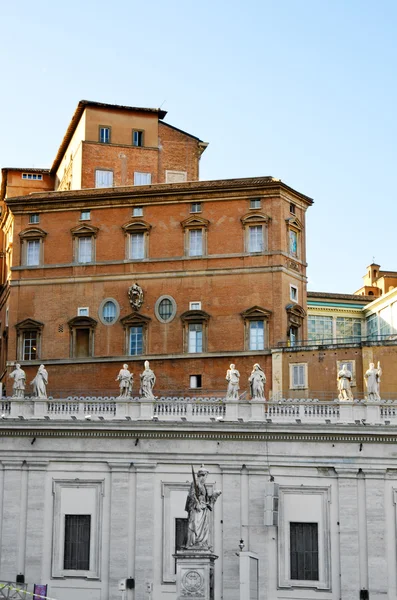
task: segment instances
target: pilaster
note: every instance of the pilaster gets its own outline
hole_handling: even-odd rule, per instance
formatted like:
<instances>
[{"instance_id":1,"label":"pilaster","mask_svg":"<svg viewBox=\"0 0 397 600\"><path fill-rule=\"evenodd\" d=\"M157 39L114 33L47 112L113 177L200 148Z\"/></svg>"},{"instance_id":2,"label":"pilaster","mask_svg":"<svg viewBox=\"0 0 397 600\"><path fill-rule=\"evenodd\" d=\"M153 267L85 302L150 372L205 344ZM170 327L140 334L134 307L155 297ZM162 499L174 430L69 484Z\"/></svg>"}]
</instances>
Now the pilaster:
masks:
<instances>
[{"instance_id":1,"label":"pilaster","mask_svg":"<svg viewBox=\"0 0 397 600\"><path fill-rule=\"evenodd\" d=\"M340 542L339 546L340 592L338 596L344 600L357 600L359 594L360 584L359 570L360 566L359 555L359 546L360 542L359 535L358 510L358 484L357 480L358 470L350 467L343 468L339 466L335 468L338 477L339 521Z\"/></svg>"},{"instance_id":2,"label":"pilaster","mask_svg":"<svg viewBox=\"0 0 397 600\"><path fill-rule=\"evenodd\" d=\"M272 385L271 396L269 392L269 399L277 400L279 396L281 397L283 386L283 353L277 350L272 350Z\"/></svg>"},{"instance_id":3,"label":"pilaster","mask_svg":"<svg viewBox=\"0 0 397 600\"><path fill-rule=\"evenodd\" d=\"M231 600L238 600L239 596L238 592L239 584L239 573L236 567L235 553L238 552L241 535L241 466L235 463L227 464L220 464L222 475L223 520L223 596Z\"/></svg>"},{"instance_id":4,"label":"pilaster","mask_svg":"<svg viewBox=\"0 0 397 600\"><path fill-rule=\"evenodd\" d=\"M136 550L135 561L135 598L146 598L147 589L153 589L154 571L154 528L159 526L161 515L156 516L154 511L155 477L156 462L134 461L134 467L136 475L136 494L135 503L136 507L135 516L135 546Z\"/></svg>"},{"instance_id":5,"label":"pilaster","mask_svg":"<svg viewBox=\"0 0 397 600\"><path fill-rule=\"evenodd\" d=\"M27 518L26 527L26 558L25 581L30 582L37 581L41 581L41 575L43 566L44 550L44 532L45 510L45 493L48 461L32 461L27 462L28 474Z\"/></svg>"},{"instance_id":6,"label":"pilaster","mask_svg":"<svg viewBox=\"0 0 397 600\"><path fill-rule=\"evenodd\" d=\"M23 461L3 461L4 477L3 512L3 525L1 555L1 561L2 579L5 581L15 581L18 565L18 547L21 511L21 481Z\"/></svg>"},{"instance_id":7,"label":"pilaster","mask_svg":"<svg viewBox=\"0 0 397 600\"><path fill-rule=\"evenodd\" d=\"M386 540L385 494L385 481L386 471L382 469L364 470L365 477L367 534L368 546L368 570L369 596L371 600L380 600L386 598L388 594L387 549Z\"/></svg>"},{"instance_id":8,"label":"pilaster","mask_svg":"<svg viewBox=\"0 0 397 600\"><path fill-rule=\"evenodd\" d=\"M131 462L115 463L108 462L110 473L110 488L111 492L110 509L110 538L109 557L111 566L109 581L109 600L119 600L120 596L118 589L118 582L122 579L132 576L128 569L128 560L129 546L134 542L129 537L128 533L130 530L129 521L134 517L130 505L129 494L131 471Z\"/></svg>"}]
</instances>

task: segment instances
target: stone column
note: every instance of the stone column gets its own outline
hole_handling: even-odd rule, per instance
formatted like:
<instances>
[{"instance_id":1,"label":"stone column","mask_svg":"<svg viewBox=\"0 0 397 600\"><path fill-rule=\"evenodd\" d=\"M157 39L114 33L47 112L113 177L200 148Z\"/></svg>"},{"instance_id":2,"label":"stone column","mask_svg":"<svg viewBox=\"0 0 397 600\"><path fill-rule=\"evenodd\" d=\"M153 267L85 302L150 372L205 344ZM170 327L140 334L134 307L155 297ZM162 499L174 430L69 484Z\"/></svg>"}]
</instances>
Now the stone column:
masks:
<instances>
[{"instance_id":1,"label":"stone column","mask_svg":"<svg viewBox=\"0 0 397 600\"><path fill-rule=\"evenodd\" d=\"M236 558L235 553L239 551L239 543L241 536L241 465L235 464L220 464L223 476L222 481L223 521L223 583L222 581L223 596L229 600L238 600L239 596L239 573L236 567Z\"/></svg>"},{"instance_id":2,"label":"stone column","mask_svg":"<svg viewBox=\"0 0 397 600\"><path fill-rule=\"evenodd\" d=\"M177 563L177 593L176 600L183 600L211 600L215 600L214 569L214 562L219 557L209 551L203 550L188 549L179 551L174 555ZM232 596L224 596L231 600ZM233 595L233 597L238 599L238 595ZM238 583L235 591L238 591Z\"/></svg>"},{"instance_id":3,"label":"stone column","mask_svg":"<svg viewBox=\"0 0 397 600\"><path fill-rule=\"evenodd\" d=\"M368 548L368 568L369 596L371 600L381 600L388 596L387 548L386 541L385 495L385 470L370 469L365 471L366 505L367 536Z\"/></svg>"},{"instance_id":4,"label":"stone column","mask_svg":"<svg viewBox=\"0 0 397 600\"><path fill-rule=\"evenodd\" d=\"M357 481L358 469L346 468L339 466L335 468L338 476L338 494L339 504L338 511L340 539L339 550L340 586L340 593L336 595L344 600L355 600L359 597L360 581L359 539L358 516L358 488ZM338 568L338 565L334 565L333 568Z\"/></svg>"},{"instance_id":5,"label":"stone column","mask_svg":"<svg viewBox=\"0 0 397 600\"><path fill-rule=\"evenodd\" d=\"M130 462L125 462L121 463L108 463L111 474L110 487L111 491L110 512L110 537L109 558L111 567L109 575L109 600L120 600L120 593L118 589L118 584L120 580L132 576L128 571L128 549L132 542L128 535L129 529L129 522L133 517L130 505L129 492Z\"/></svg>"},{"instance_id":6,"label":"stone column","mask_svg":"<svg viewBox=\"0 0 397 600\"><path fill-rule=\"evenodd\" d=\"M259 587L262 591L260 597L263 598L273 599L276 595L276 585L272 580L276 577L277 571L277 551L272 557L270 553L274 548L271 543L276 544L270 538L275 537L270 534L269 528L265 527L264 520L265 483L269 481L269 470L266 464L259 465L245 464L248 471L249 485L249 513L248 517L249 537L249 542L243 550L247 552L252 552L256 554L258 558L259 576ZM262 452L266 449L263 445Z\"/></svg>"},{"instance_id":7,"label":"stone column","mask_svg":"<svg viewBox=\"0 0 397 600\"><path fill-rule=\"evenodd\" d=\"M18 544L21 510L21 487L22 461L3 461L4 475L3 510L3 520L1 554L1 576L3 581L15 581L18 565Z\"/></svg>"},{"instance_id":8,"label":"stone column","mask_svg":"<svg viewBox=\"0 0 397 600\"><path fill-rule=\"evenodd\" d=\"M135 546L135 598L143 599L147 597L147 590L153 588L154 568L154 527L160 527L161 521L161 515L156 515L154 511L155 503L155 473L156 463L152 462L134 462L136 477Z\"/></svg>"},{"instance_id":9,"label":"stone column","mask_svg":"<svg viewBox=\"0 0 397 600\"><path fill-rule=\"evenodd\" d=\"M48 550L44 548L45 497L48 461L28 461L28 485L27 508L26 547L26 560L25 581L29 583L40 582L43 569L44 552Z\"/></svg>"}]
</instances>

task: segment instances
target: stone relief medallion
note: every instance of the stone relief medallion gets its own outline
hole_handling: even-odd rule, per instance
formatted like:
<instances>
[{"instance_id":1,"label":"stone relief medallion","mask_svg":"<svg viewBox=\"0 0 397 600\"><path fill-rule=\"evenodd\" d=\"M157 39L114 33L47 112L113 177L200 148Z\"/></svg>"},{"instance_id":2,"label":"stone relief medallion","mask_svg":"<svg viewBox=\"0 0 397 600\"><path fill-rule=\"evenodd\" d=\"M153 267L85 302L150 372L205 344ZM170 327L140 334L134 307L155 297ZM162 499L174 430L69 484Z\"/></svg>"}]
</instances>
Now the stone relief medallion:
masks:
<instances>
[{"instance_id":1,"label":"stone relief medallion","mask_svg":"<svg viewBox=\"0 0 397 600\"><path fill-rule=\"evenodd\" d=\"M300 271L300 267L299 264L291 260L289 260L287 265L288 267L289 268L294 270L298 272Z\"/></svg>"},{"instance_id":2,"label":"stone relief medallion","mask_svg":"<svg viewBox=\"0 0 397 600\"><path fill-rule=\"evenodd\" d=\"M142 305L144 300L144 296L142 288L136 283L133 284L133 285L129 287L128 292L128 297L132 308L137 311L141 308Z\"/></svg>"},{"instance_id":3,"label":"stone relief medallion","mask_svg":"<svg viewBox=\"0 0 397 600\"><path fill-rule=\"evenodd\" d=\"M184 573L182 577L182 586L184 589L184 595L189 596L203 596L202 589L204 582L204 578L198 571L191 570Z\"/></svg>"}]
</instances>

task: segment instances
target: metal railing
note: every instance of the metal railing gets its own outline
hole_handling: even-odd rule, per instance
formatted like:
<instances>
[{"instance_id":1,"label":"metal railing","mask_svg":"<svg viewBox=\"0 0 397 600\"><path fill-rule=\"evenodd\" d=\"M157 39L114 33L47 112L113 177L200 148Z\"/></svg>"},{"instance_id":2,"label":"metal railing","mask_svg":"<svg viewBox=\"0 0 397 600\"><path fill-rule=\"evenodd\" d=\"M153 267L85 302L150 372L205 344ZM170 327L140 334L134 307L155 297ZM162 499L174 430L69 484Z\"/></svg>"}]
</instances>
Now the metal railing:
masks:
<instances>
[{"instance_id":1,"label":"metal railing","mask_svg":"<svg viewBox=\"0 0 397 600\"><path fill-rule=\"evenodd\" d=\"M343 346L355 344L380 343L380 344L391 345L397 344L397 333L393 334L381 335L353 336L355 335L350 336L326 338L325 337L317 336L309 339L301 340L294 340L292 343L291 340L285 340L277 342L277 347L284 348L296 348L312 346Z\"/></svg>"}]
</instances>

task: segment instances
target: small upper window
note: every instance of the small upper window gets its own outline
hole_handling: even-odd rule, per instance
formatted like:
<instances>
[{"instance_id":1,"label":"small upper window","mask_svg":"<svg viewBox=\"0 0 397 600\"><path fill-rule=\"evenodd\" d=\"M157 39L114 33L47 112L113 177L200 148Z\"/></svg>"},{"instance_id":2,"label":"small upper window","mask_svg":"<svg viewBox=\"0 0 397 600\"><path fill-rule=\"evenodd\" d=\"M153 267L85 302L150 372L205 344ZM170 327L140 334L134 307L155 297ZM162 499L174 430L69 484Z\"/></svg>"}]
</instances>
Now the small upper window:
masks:
<instances>
[{"instance_id":1,"label":"small upper window","mask_svg":"<svg viewBox=\"0 0 397 600\"><path fill-rule=\"evenodd\" d=\"M134 172L134 185L150 185L151 183L151 173L138 172Z\"/></svg>"},{"instance_id":2,"label":"small upper window","mask_svg":"<svg viewBox=\"0 0 397 600\"><path fill-rule=\"evenodd\" d=\"M99 139L100 143L110 143L110 127L100 127L99 130Z\"/></svg>"},{"instance_id":3,"label":"small upper window","mask_svg":"<svg viewBox=\"0 0 397 600\"><path fill-rule=\"evenodd\" d=\"M82 210L80 216L80 220L90 220L90 210Z\"/></svg>"},{"instance_id":4,"label":"small upper window","mask_svg":"<svg viewBox=\"0 0 397 600\"><path fill-rule=\"evenodd\" d=\"M29 224L35 224L39 223L39 215L38 213L34 213L29 215Z\"/></svg>"},{"instance_id":5,"label":"small upper window","mask_svg":"<svg viewBox=\"0 0 397 600\"><path fill-rule=\"evenodd\" d=\"M201 310L201 302L197 301L194 301L189 303L189 309L192 310Z\"/></svg>"},{"instance_id":6,"label":"small upper window","mask_svg":"<svg viewBox=\"0 0 397 600\"><path fill-rule=\"evenodd\" d=\"M79 307L77 311L77 315L80 316L89 316L89 307Z\"/></svg>"},{"instance_id":7,"label":"small upper window","mask_svg":"<svg viewBox=\"0 0 397 600\"><path fill-rule=\"evenodd\" d=\"M200 202L196 202L191 204L191 208L190 212L193 213L197 213L201 212L201 204Z\"/></svg>"},{"instance_id":8,"label":"small upper window","mask_svg":"<svg viewBox=\"0 0 397 600\"><path fill-rule=\"evenodd\" d=\"M134 207L133 210L133 215L134 217L139 216L143 216L143 207L141 206L137 207Z\"/></svg>"},{"instance_id":9,"label":"small upper window","mask_svg":"<svg viewBox=\"0 0 397 600\"><path fill-rule=\"evenodd\" d=\"M143 142L144 132L140 130L133 130L133 146L141 147L143 146Z\"/></svg>"},{"instance_id":10,"label":"small upper window","mask_svg":"<svg viewBox=\"0 0 397 600\"><path fill-rule=\"evenodd\" d=\"M251 199L250 202L250 209L260 209L261 207L261 200L257 198L255 199Z\"/></svg>"},{"instance_id":11,"label":"small upper window","mask_svg":"<svg viewBox=\"0 0 397 600\"><path fill-rule=\"evenodd\" d=\"M40 182L43 178L42 174L32 173L23 173L22 175L22 179L33 180L40 180Z\"/></svg>"},{"instance_id":12,"label":"small upper window","mask_svg":"<svg viewBox=\"0 0 397 600\"><path fill-rule=\"evenodd\" d=\"M296 214L296 205L292 203L290 203L290 213L292 214Z\"/></svg>"},{"instance_id":13,"label":"small upper window","mask_svg":"<svg viewBox=\"0 0 397 600\"><path fill-rule=\"evenodd\" d=\"M298 288L295 286L290 284L290 299L295 302L298 302Z\"/></svg>"}]
</instances>

